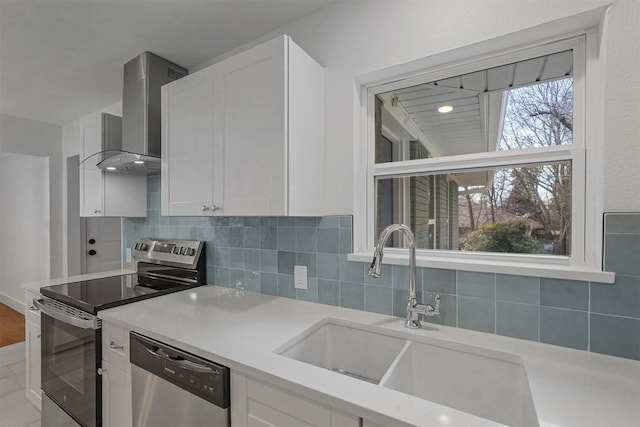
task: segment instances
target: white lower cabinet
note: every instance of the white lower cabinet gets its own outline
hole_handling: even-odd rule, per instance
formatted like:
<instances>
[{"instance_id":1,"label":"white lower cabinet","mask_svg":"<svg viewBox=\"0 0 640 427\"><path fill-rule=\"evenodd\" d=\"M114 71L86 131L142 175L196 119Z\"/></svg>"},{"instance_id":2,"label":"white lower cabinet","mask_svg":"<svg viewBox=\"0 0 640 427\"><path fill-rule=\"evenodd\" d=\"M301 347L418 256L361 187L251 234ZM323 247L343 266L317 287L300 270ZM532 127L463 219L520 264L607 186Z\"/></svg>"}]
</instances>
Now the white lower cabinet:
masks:
<instances>
[{"instance_id":1,"label":"white lower cabinet","mask_svg":"<svg viewBox=\"0 0 640 427\"><path fill-rule=\"evenodd\" d=\"M31 291L25 291L25 353L26 369L25 373L26 377L26 396L37 408L41 409L41 336L40 313L38 309L34 306L32 302L34 298L39 298L39 294Z\"/></svg>"},{"instance_id":2,"label":"white lower cabinet","mask_svg":"<svg viewBox=\"0 0 640 427\"><path fill-rule=\"evenodd\" d=\"M101 363L102 381L102 427L132 427L132 387L129 358L129 330L111 323L103 322L102 329L102 359Z\"/></svg>"},{"instance_id":3,"label":"white lower cabinet","mask_svg":"<svg viewBox=\"0 0 640 427\"><path fill-rule=\"evenodd\" d=\"M359 417L339 411L327 405L311 400L304 396L293 394L278 387L256 379L238 372L232 371L231 376L231 418L233 427L357 427L361 424Z\"/></svg>"},{"instance_id":4,"label":"white lower cabinet","mask_svg":"<svg viewBox=\"0 0 640 427\"><path fill-rule=\"evenodd\" d=\"M41 358L40 354L41 344L41 328L39 324L26 322L26 350L27 354L26 381L26 389L27 397L36 407L41 408L41 369L40 364Z\"/></svg>"},{"instance_id":5,"label":"white lower cabinet","mask_svg":"<svg viewBox=\"0 0 640 427\"><path fill-rule=\"evenodd\" d=\"M128 427L132 426L132 411L131 376L102 359L102 426L107 427Z\"/></svg>"}]
</instances>

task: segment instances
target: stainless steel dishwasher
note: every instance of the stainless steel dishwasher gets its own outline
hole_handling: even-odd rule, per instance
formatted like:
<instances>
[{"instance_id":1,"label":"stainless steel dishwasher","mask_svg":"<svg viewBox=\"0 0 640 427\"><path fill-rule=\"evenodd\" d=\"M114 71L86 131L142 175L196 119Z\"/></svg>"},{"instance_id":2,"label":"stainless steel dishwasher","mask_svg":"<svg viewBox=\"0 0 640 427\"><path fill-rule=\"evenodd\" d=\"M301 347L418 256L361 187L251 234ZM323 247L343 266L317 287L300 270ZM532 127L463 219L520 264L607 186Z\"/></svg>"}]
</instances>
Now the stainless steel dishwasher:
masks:
<instances>
[{"instance_id":1,"label":"stainless steel dishwasher","mask_svg":"<svg viewBox=\"0 0 640 427\"><path fill-rule=\"evenodd\" d=\"M230 427L230 389L229 368L220 365L151 339L132 332L130 336L130 351L132 382L133 427L200 427L204 426L215 427Z\"/></svg>"}]
</instances>

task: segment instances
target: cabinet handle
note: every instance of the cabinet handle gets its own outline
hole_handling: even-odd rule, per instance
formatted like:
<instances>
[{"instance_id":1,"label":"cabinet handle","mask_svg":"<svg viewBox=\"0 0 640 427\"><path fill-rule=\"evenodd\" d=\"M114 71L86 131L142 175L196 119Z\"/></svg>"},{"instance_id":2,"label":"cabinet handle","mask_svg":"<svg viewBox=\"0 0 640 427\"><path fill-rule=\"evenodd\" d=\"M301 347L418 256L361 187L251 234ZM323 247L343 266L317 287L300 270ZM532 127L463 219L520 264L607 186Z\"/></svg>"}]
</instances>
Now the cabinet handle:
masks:
<instances>
[{"instance_id":1,"label":"cabinet handle","mask_svg":"<svg viewBox=\"0 0 640 427\"><path fill-rule=\"evenodd\" d=\"M97 371L98 375L102 376L103 375L107 373L107 372L106 368L101 368L101 367L97 369Z\"/></svg>"},{"instance_id":2,"label":"cabinet handle","mask_svg":"<svg viewBox=\"0 0 640 427\"><path fill-rule=\"evenodd\" d=\"M97 209L94 209L94 214L98 214L102 211L101 210Z\"/></svg>"},{"instance_id":3,"label":"cabinet handle","mask_svg":"<svg viewBox=\"0 0 640 427\"><path fill-rule=\"evenodd\" d=\"M41 338L41 333L38 333L36 336L38 339Z\"/></svg>"},{"instance_id":4,"label":"cabinet handle","mask_svg":"<svg viewBox=\"0 0 640 427\"><path fill-rule=\"evenodd\" d=\"M202 206L202 211L205 212L211 211L212 212L220 210L220 207L215 205L209 206L207 206L203 201Z\"/></svg>"},{"instance_id":5,"label":"cabinet handle","mask_svg":"<svg viewBox=\"0 0 640 427\"><path fill-rule=\"evenodd\" d=\"M124 350L124 345L117 345L114 340L111 340L109 344L109 348L115 350Z\"/></svg>"}]
</instances>

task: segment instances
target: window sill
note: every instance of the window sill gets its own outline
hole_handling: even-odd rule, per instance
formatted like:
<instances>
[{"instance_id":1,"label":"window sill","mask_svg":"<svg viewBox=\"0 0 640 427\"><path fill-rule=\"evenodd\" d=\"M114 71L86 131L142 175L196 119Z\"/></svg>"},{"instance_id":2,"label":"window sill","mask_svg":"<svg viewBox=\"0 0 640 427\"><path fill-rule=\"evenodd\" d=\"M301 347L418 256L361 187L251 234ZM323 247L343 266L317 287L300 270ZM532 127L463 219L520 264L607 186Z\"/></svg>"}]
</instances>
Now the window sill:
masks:
<instances>
[{"instance_id":1,"label":"window sill","mask_svg":"<svg viewBox=\"0 0 640 427\"><path fill-rule=\"evenodd\" d=\"M423 256L416 256L416 266L420 267L493 273L551 278L588 281L611 284L615 282L615 273L600 270L587 266L549 265L519 262L511 262L487 260L467 260L448 258ZM385 253L383 260L383 264L402 265L408 265L407 254ZM349 261L353 261L370 263L372 259L372 253L359 252L346 255Z\"/></svg>"}]
</instances>

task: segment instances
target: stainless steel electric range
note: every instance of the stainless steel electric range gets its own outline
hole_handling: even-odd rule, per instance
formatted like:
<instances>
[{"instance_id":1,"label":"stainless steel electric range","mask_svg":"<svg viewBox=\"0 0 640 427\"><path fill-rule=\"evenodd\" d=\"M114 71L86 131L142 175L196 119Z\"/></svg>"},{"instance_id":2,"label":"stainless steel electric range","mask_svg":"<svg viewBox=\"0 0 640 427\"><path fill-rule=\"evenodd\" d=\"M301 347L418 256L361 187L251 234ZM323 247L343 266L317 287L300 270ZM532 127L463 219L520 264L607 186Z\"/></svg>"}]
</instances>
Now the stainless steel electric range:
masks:
<instances>
[{"instance_id":1,"label":"stainless steel electric range","mask_svg":"<svg viewBox=\"0 0 640 427\"><path fill-rule=\"evenodd\" d=\"M41 310L42 400L42 425L64 427L68 426L101 427L101 397L102 384L99 370L102 357L101 344L101 322L96 313L101 310L195 287L206 284L206 276L204 242L196 241L154 239L144 238L135 244L132 253L137 263L137 273L44 287L40 290L42 298L33 302Z\"/></svg>"}]
</instances>

